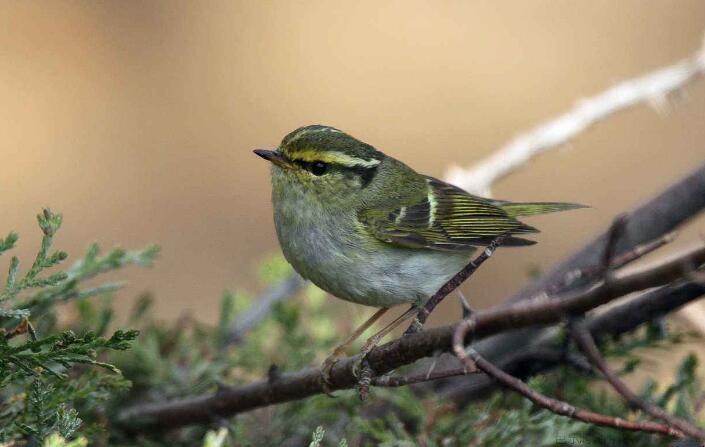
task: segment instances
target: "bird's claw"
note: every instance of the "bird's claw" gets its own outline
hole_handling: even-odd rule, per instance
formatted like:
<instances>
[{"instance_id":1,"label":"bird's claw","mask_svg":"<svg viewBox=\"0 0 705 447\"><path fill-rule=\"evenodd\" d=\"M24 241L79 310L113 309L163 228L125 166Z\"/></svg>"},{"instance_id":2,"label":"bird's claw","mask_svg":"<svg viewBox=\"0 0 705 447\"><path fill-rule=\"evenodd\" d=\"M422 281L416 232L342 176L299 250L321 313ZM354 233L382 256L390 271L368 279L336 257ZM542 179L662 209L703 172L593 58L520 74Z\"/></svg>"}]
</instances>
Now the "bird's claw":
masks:
<instances>
[{"instance_id":1,"label":"bird's claw","mask_svg":"<svg viewBox=\"0 0 705 447\"><path fill-rule=\"evenodd\" d=\"M373 336L372 342L368 341L368 342L362 349L359 354L357 359L353 362L352 369L352 373L355 378L358 379L360 378L360 372L364 363L366 362L368 354L376 347L378 341Z\"/></svg>"},{"instance_id":2,"label":"bird's claw","mask_svg":"<svg viewBox=\"0 0 705 447\"><path fill-rule=\"evenodd\" d=\"M366 354L363 354L357 359L353 362L351 371L354 377L357 379L359 378L359 373L361 369L364 359L365 361Z\"/></svg>"},{"instance_id":3,"label":"bird's claw","mask_svg":"<svg viewBox=\"0 0 705 447\"><path fill-rule=\"evenodd\" d=\"M320 371L321 374L320 379L322 389L324 393L330 397L335 397L333 394L331 379L331 371L334 366L338 361L337 355L332 355L327 357L321 366Z\"/></svg>"}]
</instances>

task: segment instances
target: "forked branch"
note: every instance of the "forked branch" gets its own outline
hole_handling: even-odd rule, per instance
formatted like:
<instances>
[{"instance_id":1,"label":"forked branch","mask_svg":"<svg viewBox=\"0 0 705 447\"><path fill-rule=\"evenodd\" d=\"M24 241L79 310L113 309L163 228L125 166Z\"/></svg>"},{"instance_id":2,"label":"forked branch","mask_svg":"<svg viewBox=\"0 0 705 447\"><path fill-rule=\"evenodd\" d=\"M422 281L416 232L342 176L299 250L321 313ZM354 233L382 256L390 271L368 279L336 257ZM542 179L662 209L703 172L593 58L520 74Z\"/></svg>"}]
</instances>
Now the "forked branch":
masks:
<instances>
[{"instance_id":1,"label":"forked branch","mask_svg":"<svg viewBox=\"0 0 705 447\"><path fill-rule=\"evenodd\" d=\"M471 317L457 324L453 337L453 350L456 356L468 370L480 370L507 387L517 392L539 406L555 413L588 423L635 431L641 431L665 434L682 438L688 436L705 442L705 432L683 420L669 415L659 408L643 401L634 393L611 371L599 352L589 331L579 323L571 322L575 339L589 358L619 393L625 397L629 402L665 423L646 421L630 421L622 418L610 416L575 407L567 402L546 396L533 389L520 379L503 371L472 348L465 345L468 334L474 332L476 325L475 319ZM614 284L613 272L615 267L614 261L617 244L623 232L628 219L625 214L614 220L607 236L607 240L600 267L603 275L602 288L608 291Z\"/></svg>"},{"instance_id":2,"label":"forked branch","mask_svg":"<svg viewBox=\"0 0 705 447\"><path fill-rule=\"evenodd\" d=\"M635 393L614 373L600 353L598 348L592 336L582 323L575 323L572 327L572 334L578 345L583 352L598 370L603 374L605 378L619 394L633 406L640 409L653 417L662 421L667 425L693 438L701 440L705 440L705 431L702 430L684 420L671 415L667 413L662 409L655 405L647 402L642 399Z\"/></svg>"},{"instance_id":3,"label":"forked branch","mask_svg":"<svg viewBox=\"0 0 705 447\"><path fill-rule=\"evenodd\" d=\"M454 336L454 351L456 355L468 369L476 367L509 388L517 392L539 406L555 413L588 423L634 431L640 431L665 434L677 437L683 437L683 433L668 425L646 421L631 421L617 417L609 416L578 408L566 402L551 398L538 392L519 379L506 373L482 357L478 352L471 348L465 348L463 341L473 325L472 319L468 319L459 325Z\"/></svg>"}]
</instances>

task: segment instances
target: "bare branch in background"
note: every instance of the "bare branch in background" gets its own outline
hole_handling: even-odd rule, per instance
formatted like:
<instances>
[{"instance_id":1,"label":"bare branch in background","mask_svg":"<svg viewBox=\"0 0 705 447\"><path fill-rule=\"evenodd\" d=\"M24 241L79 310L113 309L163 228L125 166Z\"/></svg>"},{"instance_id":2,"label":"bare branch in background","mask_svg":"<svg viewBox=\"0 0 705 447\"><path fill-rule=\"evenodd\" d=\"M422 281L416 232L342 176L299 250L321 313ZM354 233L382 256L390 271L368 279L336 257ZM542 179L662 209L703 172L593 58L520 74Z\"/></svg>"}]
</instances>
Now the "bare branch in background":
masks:
<instances>
[{"instance_id":1,"label":"bare branch in background","mask_svg":"<svg viewBox=\"0 0 705 447\"><path fill-rule=\"evenodd\" d=\"M593 125L624 109L643 103L660 104L666 97L702 75L705 70L705 41L703 46L692 56L682 61L639 77L624 81L594 96L582 100L570 111L530 131L520 135L482 161L469 168L451 167L445 175L445 180L472 193L485 196L491 196L491 185L525 165L532 159L544 152L563 145Z\"/></svg>"},{"instance_id":2,"label":"bare branch in background","mask_svg":"<svg viewBox=\"0 0 705 447\"><path fill-rule=\"evenodd\" d=\"M270 288L253 301L252 306L240 317L235 320L229 332L227 339L228 344L236 344L240 342L245 335L249 331L269 315L272 307L277 303L295 296L304 286L306 282L302 277L293 272L290 276L277 285Z\"/></svg>"}]
</instances>

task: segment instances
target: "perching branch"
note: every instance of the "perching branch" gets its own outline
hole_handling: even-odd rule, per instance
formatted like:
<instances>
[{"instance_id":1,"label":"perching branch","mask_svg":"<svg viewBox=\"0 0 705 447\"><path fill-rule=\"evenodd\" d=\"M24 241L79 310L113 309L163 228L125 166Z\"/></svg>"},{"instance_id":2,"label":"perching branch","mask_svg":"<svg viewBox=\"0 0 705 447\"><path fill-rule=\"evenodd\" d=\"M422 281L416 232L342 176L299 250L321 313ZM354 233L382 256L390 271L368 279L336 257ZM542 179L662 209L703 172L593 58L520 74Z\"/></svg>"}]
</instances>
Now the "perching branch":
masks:
<instances>
[{"instance_id":1,"label":"perching branch","mask_svg":"<svg viewBox=\"0 0 705 447\"><path fill-rule=\"evenodd\" d=\"M474 194L489 196L492 184L523 166L532 159L546 151L563 145L593 125L620 111L642 103L661 104L669 94L679 90L705 72L705 40L703 46L689 58L639 77L624 81L594 96L580 101L573 109L550 121L517 137L482 161L469 168L451 167L446 174L445 180Z\"/></svg>"},{"instance_id":2,"label":"perching branch","mask_svg":"<svg viewBox=\"0 0 705 447\"><path fill-rule=\"evenodd\" d=\"M141 431L159 428L164 429L208 422L260 407L309 397L324 392L318 368L312 368L293 373L283 374L274 380L263 380L245 385L222 389L218 393L169 402L138 405L122 412L120 419L129 430ZM475 325L473 337L480 338L515 328L558 323L565 315L582 313L629 293L667 284L683 276L694 267L705 263L705 247L700 247L684 255L629 273L617 272L608 287L600 285L581 291L575 291L558 298L530 300L507 307L477 312L474 317ZM367 359L373 371L379 375L438 352L446 352L451 349L452 337L457 325L450 325L403 337L381 346L369 353ZM357 356L342 359L331 369L329 385L332 390L353 388L359 382L352 372Z\"/></svg>"}]
</instances>

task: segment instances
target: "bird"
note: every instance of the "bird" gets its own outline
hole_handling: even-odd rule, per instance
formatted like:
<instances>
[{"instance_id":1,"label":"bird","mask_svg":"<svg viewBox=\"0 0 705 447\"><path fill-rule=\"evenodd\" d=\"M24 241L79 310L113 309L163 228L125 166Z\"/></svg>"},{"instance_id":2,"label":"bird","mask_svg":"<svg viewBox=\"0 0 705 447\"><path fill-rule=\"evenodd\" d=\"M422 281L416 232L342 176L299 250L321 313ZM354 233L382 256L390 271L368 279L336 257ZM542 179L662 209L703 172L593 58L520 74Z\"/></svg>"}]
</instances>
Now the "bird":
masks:
<instances>
[{"instance_id":1,"label":"bird","mask_svg":"<svg viewBox=\"0 0 705 447\"><path fill-rule=\"evenodd\" d=\"M334 127L322 125L308 125L289 132L276 149L257 149L253 152L271 163L272 206L276 232L284 257L300 275L339 299L380 309L329 356L323 364L324 379L328 377L330 369L344 349L388 309L397 305L410 304L411 308L394 322L408 318L446 283L468 264L474 251L505 235L502 246L527 246L537 243L524 237L539 230L522 222L518 218L584 207L580 204L548 202L517 203L480 197L436 178L419 173L401 161Z\"/></svg>"}]
</instances>

